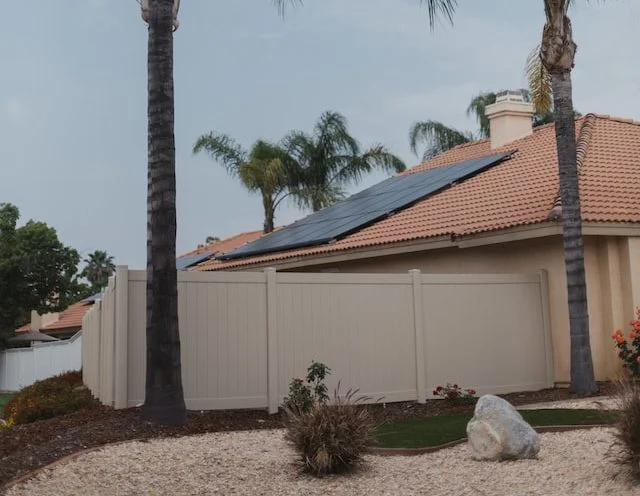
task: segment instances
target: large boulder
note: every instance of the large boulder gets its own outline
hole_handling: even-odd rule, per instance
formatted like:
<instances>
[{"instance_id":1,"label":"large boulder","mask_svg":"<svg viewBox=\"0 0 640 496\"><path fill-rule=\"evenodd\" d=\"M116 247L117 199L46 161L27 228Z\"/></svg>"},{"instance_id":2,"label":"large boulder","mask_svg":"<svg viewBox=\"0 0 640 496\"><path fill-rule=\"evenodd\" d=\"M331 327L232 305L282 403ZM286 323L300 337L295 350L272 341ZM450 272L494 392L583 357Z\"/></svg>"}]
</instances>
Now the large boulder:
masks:
<instances>
[{"instance_id":1,"label":"large boulder","mask_svg":"<svg viewBox=\"0 0 640 496\"><path fill-rule=\"evenodd\" d=\"M539 451L539 435L522 417L518 411L507 401L494 395L484 395L478 401L475 408L474 416L467 425L467 436L472 455L477 460L494 460L525 459L536 458Z\"/></svg>"}]
</instances>

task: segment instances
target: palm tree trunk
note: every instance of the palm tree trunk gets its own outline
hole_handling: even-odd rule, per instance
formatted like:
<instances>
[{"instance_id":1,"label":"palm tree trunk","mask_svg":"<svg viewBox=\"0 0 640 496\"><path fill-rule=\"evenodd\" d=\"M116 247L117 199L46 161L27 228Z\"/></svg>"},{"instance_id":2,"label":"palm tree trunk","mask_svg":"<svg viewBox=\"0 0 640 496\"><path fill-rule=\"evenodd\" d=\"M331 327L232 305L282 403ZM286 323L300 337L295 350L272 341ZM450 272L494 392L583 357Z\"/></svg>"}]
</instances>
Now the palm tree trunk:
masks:
<instances>
[{"instance_id":1,"label":"palm tree trunk","mask_svg":"<svg viewBox=\"0 0 640 496\"><path fill-rule=\"evenodd\" d=\"M581 213L577 163L575 121L572 99L572 87L570 71L552 71L551 76L555 117L555 125L560 188L562 201L562 222L569 309L571 354L571 392L585 394L594 393L598 389L595 382L590 343L589 324L584 256L584 247L581 224Z\"/></svg>"},{"instance_id":2,"label":"palm tree trunk","mask_svg":"<svg viewBox=\"0 0 640 496\"><path fill-rule=\"evenodd\" d=\"M177 296L176 241L176 194L175 161L173 73L172 0L151 0L150 5L148 48L148 181L147 212L148 216L147 233L147 321L146 328L147 350L145 400L142 410L142 417L154 423L166 425L183 425L186 419L186 412L182 383Z\"/></svg>"},{"instance_id":3,"label":"palm tree trunk","mask_svg":"<svg viewBox=\"0 0 640 496\"><path fill-rule=\"evenodd\" d=\"M267 234L274 231L274 225L275 209L273 203L273 198L267 195L263 195L264 222L263 227L263 233Z\"/></svg>"}]
</instances>

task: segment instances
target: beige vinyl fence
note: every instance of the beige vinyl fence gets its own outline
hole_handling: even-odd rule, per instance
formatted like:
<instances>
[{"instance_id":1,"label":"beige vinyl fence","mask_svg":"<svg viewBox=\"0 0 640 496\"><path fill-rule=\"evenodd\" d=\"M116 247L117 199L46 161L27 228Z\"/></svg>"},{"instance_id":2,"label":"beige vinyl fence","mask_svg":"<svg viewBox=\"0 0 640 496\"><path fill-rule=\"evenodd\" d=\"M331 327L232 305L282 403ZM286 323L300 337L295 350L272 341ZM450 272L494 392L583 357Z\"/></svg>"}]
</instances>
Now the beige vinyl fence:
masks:
<instances>
[{"instance_id":1,"label":"beige vinyl fence","mask_svg":"<svg viewBox=\"0 0 640 496\"><path fill-rule=\"evenodd\" d=\"M333 369L327 383L331 391L341 381L340 392L357 387L361 394L387 402L414 400L422 401L432 396L432 389L448 381L476 389L480 394L542 389L553 385L553 368L549 321L546 273L483 275L445 275L423 274L416 270L400 274L280 273L269 269L263 272L178 272L179 311L183 386L187 408L196 410L254 408L268 408L273 414L288 392L288 384L293 377L303 377L312 360L320 361ZM83 319L83 370L85 383L102 402L120 409L144 403L145 353L145 272L118 267L104 294Z\"/></svg>"}]
</instances>

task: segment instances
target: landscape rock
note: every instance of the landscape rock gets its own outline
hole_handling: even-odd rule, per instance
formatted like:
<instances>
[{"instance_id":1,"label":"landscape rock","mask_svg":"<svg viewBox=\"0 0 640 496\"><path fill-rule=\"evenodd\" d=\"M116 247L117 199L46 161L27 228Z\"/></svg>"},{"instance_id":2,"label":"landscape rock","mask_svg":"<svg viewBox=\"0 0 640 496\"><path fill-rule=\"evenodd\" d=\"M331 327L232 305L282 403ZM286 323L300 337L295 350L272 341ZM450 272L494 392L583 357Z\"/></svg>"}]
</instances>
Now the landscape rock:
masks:
<instances>
[{"instance_id":1,"label":"landscape rock","mask_svg":"<svg viewBox=\"0 0 640 496\"><path fill-rule=\"evenodd\" d=\"M478 400L474 412L474 416L467 425L467 437L473 458L477 460L488 460L497 461L513 459L526 459L537 458L540 446L539 435L522 417L515 407L502 398L492 395L484 395Z\"/></svg>"}]
</instances>

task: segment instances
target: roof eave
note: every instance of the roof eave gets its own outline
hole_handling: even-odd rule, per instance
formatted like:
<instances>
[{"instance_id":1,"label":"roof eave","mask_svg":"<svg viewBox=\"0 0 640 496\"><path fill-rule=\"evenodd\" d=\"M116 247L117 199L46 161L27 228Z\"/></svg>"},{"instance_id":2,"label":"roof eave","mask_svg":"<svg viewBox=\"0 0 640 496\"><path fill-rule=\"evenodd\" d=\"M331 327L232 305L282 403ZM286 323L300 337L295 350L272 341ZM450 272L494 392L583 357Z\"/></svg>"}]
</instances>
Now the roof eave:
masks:
<instances>
[{"instance_id":1,"label":"roof eave","mask_svg":"<svg viewBox=\"0 0 640 496\"><path fill-rule=\"evenodd\" d=\"M304 255L287 258L231 267L226 269L222 266L214 270L240 271L245 270L254 271L271 267L275 267L280 270L292 270L323 265L327 265L370 258L374 258L456 247L461 249L553 236L558 236L562 234L562 226L560 222L540 221L539 222L488 231L458 235L447 235L386 244L378 244L360 248L347 249L340 251L310 255ZM640 236L640 223L620 222L596 222L584 221L583 226L583 235L594 236Z\"/></svg>"}]
</instances>

